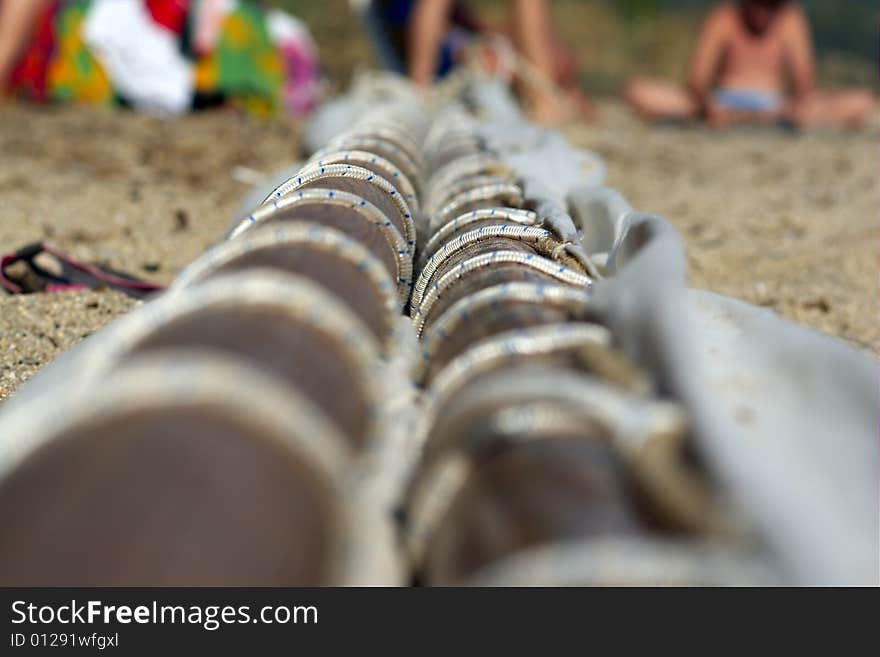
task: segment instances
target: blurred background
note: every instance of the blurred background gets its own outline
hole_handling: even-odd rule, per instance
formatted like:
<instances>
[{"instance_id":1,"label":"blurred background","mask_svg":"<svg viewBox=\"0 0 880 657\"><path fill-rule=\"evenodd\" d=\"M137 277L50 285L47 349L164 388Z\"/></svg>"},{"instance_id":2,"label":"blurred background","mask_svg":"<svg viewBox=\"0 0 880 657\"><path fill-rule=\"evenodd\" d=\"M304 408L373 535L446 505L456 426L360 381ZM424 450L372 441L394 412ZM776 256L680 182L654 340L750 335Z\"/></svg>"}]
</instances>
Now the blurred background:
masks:
<instances>
[{"instance_id":1,"label":"blurred background","mask_svg":"<svg viewBox=\"0 0 880 657\"><path fill-rule=\"evenodd\" d=\"M617 93L627 79L637 74L682 79L701 19L714 0L554 0L552 4L558 30L576 54L584 84L593 95ZM802 4L811 19L818 52L820 81L825 86L848 85L877 85L877 30L880 23L880 7L876 0L803 0ZM353 71L373 65L372 53L357 18L350 9L349 0L279 0L275 3L308 22L318 44L325 71L331 79L344 84ZM501 20L507 4L504 0L474 0L471 4L486 16Z\"/></svg>"}]
</instances>

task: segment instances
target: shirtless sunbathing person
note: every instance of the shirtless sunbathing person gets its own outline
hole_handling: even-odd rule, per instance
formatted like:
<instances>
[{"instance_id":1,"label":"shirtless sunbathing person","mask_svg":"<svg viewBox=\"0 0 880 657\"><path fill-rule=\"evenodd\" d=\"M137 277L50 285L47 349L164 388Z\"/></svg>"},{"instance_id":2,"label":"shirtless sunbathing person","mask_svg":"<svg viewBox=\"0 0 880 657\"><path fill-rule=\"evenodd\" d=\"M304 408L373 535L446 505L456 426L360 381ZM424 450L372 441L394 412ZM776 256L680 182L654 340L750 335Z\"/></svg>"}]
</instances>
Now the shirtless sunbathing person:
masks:
<instances>
[{"instance_id":1,"label":"shirtless sunbathing person","mask_svg":"<svg viewBox=\"0 0 880 657\"><path fill-rule=\"evenodd\" d=\"M823 92L816 89L814 56L809 24L805 13L796 3L785 0L742 0L739 4L721 3L711 12L703 25L690 66L687 89L668 82L643 79L632 80L625 92L625 98L639 114L650 120L705 118L713 125L721 127L738 123L787 121L802 127L821 126L857 127L866 119L875 102L871 92L864 90Z\"/></svg>"}]
</instances>

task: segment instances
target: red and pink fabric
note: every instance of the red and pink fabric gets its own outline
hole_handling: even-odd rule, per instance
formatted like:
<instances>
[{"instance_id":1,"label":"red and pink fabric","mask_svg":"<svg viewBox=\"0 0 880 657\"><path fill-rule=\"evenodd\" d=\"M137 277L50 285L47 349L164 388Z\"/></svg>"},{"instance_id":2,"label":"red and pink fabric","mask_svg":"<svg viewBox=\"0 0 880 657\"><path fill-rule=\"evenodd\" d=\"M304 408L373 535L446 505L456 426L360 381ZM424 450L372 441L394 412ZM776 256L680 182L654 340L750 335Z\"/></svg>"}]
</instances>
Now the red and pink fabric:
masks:
<instances>
[{"instance_id":1,"label":"red and pink fabric","mask_svg":"<svg viewBox=\"0 0 880 657\"><path fill-rule=\"evenodd\" d=\"M192 0L145 0L145 3L153 19L159 24L178 34L182 33L185 27L186 16Z\"/></svg>"}]
</instances>

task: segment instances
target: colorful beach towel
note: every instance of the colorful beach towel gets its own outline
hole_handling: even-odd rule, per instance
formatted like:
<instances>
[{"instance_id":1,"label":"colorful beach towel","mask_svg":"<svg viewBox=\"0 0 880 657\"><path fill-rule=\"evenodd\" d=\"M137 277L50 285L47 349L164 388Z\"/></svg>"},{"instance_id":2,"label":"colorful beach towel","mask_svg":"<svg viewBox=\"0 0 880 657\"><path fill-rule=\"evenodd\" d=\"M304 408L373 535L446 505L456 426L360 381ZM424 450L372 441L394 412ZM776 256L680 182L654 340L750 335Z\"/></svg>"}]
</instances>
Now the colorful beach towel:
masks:
<instances>
[{"instance_id":1,"label":"colorful beach towel","mask_svg":"<svg viewBox=\"0 0 880 657\"><path fill-rule=\"evenodd\" d=\"M199 106L204 97L238 106L252 114L265 115L284 111L295 114L307 113L316 105L319 77L317 50L304 24L278 10L266 11L250 0L55 0L42 14L31 42L12 75L8 92L35 101L75 102L97 105L127 104L140 109L175 113Z\"/></svg>"}]
</instances>

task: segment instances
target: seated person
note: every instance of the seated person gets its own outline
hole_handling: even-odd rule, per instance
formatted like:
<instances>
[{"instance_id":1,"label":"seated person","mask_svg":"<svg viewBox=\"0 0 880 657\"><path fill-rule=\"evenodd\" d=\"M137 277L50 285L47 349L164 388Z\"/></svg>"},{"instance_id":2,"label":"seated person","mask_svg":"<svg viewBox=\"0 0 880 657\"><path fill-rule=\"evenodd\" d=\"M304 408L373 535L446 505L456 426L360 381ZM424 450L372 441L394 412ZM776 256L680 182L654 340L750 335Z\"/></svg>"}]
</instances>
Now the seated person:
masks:
<instances>
[{"instance_id":1,"label":"seated person","mask_svg":"<svg viewBox=\"0 0 880 657\"><path fill-rule=\"evenodd\" d=\"M822 126L857 127L864 122L874 105L873 94L865 90L830 93L818 91L815 86L815 65L809 24L804 12L796 3L785 0L742 0L739 4L725 3L718 5L704 22L690 66L687 89L662 81L641 79L631 82L625 92L625 98L638 113L649 120L678 120L702 117L718 127L745 122L788 122L801 127Z\"/></svg>"},{"instance_id":2,"label":"seated person","mask_svg":"<svg viewBox=\"0 0 880 657\"><path fill-rule=\"evenodd\" d=\"M518 0L511 2L510 19L507 25L492 27L471 11L467 3L460 0L371 0L365 13L368 28L381 62L386 68L408 74L416 85L426 87L453 67L467 49L469 37L478 34L501 35L513 43L522 60L514 74L525 103L536 120L552 123L572 117L589 118L593 109L579 88L574 58L554 32L549 6L547 0Z\"/></svg>"}]
</instances>

